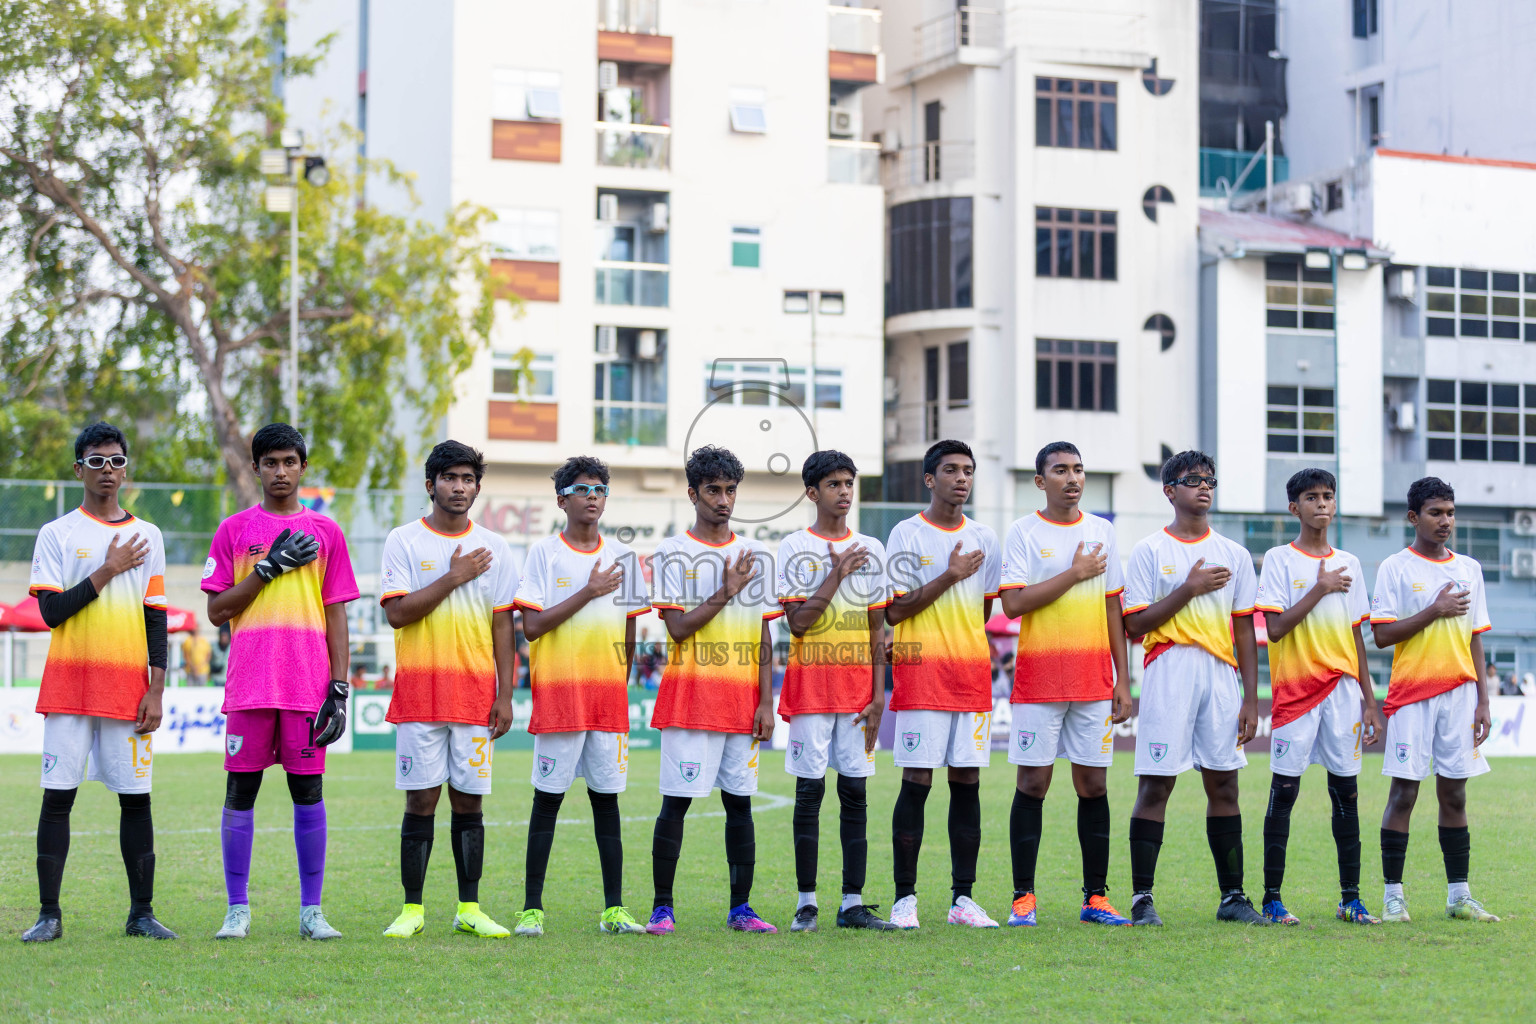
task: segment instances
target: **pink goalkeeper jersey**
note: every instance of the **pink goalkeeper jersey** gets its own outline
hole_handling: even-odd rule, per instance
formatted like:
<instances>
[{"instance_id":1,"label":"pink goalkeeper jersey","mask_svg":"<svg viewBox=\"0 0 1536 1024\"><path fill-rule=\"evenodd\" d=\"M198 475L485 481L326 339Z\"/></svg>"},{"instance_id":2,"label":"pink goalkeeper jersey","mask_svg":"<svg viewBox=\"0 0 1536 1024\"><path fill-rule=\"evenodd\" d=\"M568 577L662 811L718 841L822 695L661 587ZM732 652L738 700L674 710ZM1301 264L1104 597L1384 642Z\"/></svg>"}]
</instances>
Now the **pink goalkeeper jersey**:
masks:
<instances>
[{"instance_id":1,"label":"pink goalkeeper jersey","mask_svg":"<svg viewBox=\"0 0 1536 1024\"><path fill-rule=\"evenodd\" d=\"M201 590L219 594L244 580L284 528L307 533L319 540L319 556L310 564L284 573L263 587L249 606L231 620L232 637L227 666L224 712L257 709L316 711L323 701L331 673L326 641L325 606L358 599L359 593L342 531L333 520L307 509L287 517L265 512L258 504L223 521L217 529L204 570Z\"/></svg>"}]
</instances>

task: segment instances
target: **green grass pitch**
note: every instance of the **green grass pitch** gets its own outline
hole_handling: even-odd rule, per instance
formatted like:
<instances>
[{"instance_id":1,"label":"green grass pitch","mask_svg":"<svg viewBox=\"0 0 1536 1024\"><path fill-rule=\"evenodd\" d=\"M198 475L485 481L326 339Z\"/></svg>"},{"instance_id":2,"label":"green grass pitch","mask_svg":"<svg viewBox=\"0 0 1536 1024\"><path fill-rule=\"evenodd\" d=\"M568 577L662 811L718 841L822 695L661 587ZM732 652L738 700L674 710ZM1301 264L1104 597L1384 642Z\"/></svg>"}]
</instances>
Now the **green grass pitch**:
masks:
<instances>
[{"instance_id":1,"label":"green grass pitch","mask_svg":"<svg viewBox=\"0 0 1536 1024\"><path fill-rule=\"evenodd\" d=\"M217 755L162 756L156 765L157 914L183 938L163 945L120 935L128 899L117 844L117 801L96 783L81 789L64 889L65 938L46 947L24 947L16 938L35 917L36 757L0 756L0 933L0 1012L6 1020L435 1021L690 1020L897 1021L984 1020L1242 1021L1531 1019L1530 959L1536 936L1523 906L1536 880L1536 761L1505 759L1470 785L1474 890L1504 922L1481 925L1446 920L1432 787L1426 786L1414 823L1406 881L1414 923L1370 929L1335 922L1334 857L1321 769L1308 772L1293 817L1286 902L1304 923L1296 929L1246 929L1216 924L1213 871L1202 826L1204 803L1197 775L1185 776L1175 793L1159 870L1158 906L1169 927L1160 931L1080 926L1074 800L1065 770L1047 800L1038 884L1040 927L979 932L945 925L949 875L943 786L929 801L920 883L920 933L840 933L830 926L841 882L835 796L830 785L823 809L820 888L826 928L815 936L786 933L796 898L789 819L793 786L778 753L765 753L756 807L758 858L753 906L785 932L775 936L737 935L723 929L727 889L718 799L694 802L676 886L680 932L671 938L605 936L596 930L602 900L588 804L580 785L566 799L545 894L548 933L541 939L478 940L450 932L455 883L444 802L426 895L428 928L412 941L384 940L380 933L399 909L398 831L403 800L392 787L392 757L382 752L336 756L325 784L331 831L324 908L345 939L323 945L300 942L290 803L279 772L270 772L258 809L252 885L253 936L244 943L214 943L224 904L218 831L223 779ZM509 927L521 905L530 753L500 753L497 792L486 801L487 848L481 905ZM976 898L994 917L1005 918L1011 893L1007 824L1014 770L997 753L983 777L983 844ZM650 907L650 821L658 807L656 753L636 752L624 798L628 904L642 920ZM872 785L868 899L888 911L891 900L889 817L899 777L886 753ZM1378 821L1386 790L1379 755L1368 757L1361 782L1366 905L1380 911ZM1130 757L1120 756L1110 775L1114 823L1110 897L1129 911L1126 822L1133 793ZM1260 894L1267 758L1255 756L1243 776L1248 891Z\"/></svg>"}]
</instances>

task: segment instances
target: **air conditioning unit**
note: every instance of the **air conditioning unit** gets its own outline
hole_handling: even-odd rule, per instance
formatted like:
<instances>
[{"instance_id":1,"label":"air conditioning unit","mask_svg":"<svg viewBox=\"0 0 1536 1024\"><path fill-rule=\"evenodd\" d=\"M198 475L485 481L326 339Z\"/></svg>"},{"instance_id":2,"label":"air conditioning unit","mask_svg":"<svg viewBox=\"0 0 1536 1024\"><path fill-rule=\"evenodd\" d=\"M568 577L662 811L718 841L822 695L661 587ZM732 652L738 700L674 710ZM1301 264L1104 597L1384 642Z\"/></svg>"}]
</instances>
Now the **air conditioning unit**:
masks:
<instances>
[{"instance_id":1,"label":"air conditioning unit","mask_svg":"<svg viewBox=\"0 0 1536 1024\"><path fill-rule=\"evenodd\" d=\"M616 326L598 326L596 330L596 351L599 356L614 357L617 353L617 342L618 338Z\"/></svg>"},{"instance_id":2,"label":"air conditioning unit","mask_svg":"<svg viewBox=\"0 0 1536 1024\"><path fill-rule=\"evenodd\" d=\"M884 422L884 440L886 444L896 444L900 439L899 423L893 418L887 418Z\"/></svg>"},{"instance_id":3,"label":"air conditioning unit","mask_svg":"<svg viewBox=\"0 0 1536 1024\"><path fill-rule=\"evenodd\" d=\"M598 220L604 222L614 222L618 220L619 214L619 204L618 195L611 193L603 193L598 196Z\"/></svg>"},{"instance_id":4,"label":"air conditioning unit","mask_svg":"<svg viewBox=\"0 0 1536 1024\"><path fill-rule=\"evenodd\" d=\"M887 403L895 402L899 395L898 380L893 377L885 377L883 380L883 400Z\"/></svg>"},{"instance_id":5,"label":"air conditioning unit","mask_svg":"<svg viewBox=\"0 0 1536 1024\"><path fill-rule=\"evenodd\" d=\"M1536 510L1516 510L1512 516L1512 529L1515 534L1521 536L1536 536Z\"/></svg>"},{"instance_id":6,"label":"air conditioning unit","mask_svg":"<svg viewBox=\"0 0 1536 1024\"><path fill-rule=\"evenodd\" d=\"M618 87L619 73L618 63L611 61L601 61L598 65L598 87L601 92Z\"/></svg>"},{"instance_id":7,"label":"air conditioning unit","mask_svg":"<svg viewBox=\"0 0 1536 1024\"><path fill-rule=\"evenodd\" d=\"M1415 302L1416 294L1416 269L1409 267L1394 267L1389 269L1386 278L1386 292L1389 299L1410 303Z\"/></svg>"},{"instance_id":8,"label":"air conditioning unit","mask_svg":"<svg viewBox=\"0 0 1536 1024\"><path fill-rule=\"evenodd\" d=\"M653 360L657 358L659 349L657 330L642 330L638 333L636 349L636 354L639 359L646 360Z\"/></svg>"},{"instance_id":9,"label":"air conditioning unit","mask_svg":"<svg viewBox=\"0 0 1536 1024\"><path fill-rule=\"evenodd\" d=\"M613 87L602 91L602 114L604 123L614 123L627 124L633 121L632 89L624 87Z\"/></svg>"},{"instance_id":10,"label":"air conditioning unit","mask_svg":"<svg viewBox=\"0 0 1536 1024\"><path fill-rule=\"evenodd\" d=\"M828 131L831 138L854 139L859 137L861 128L861 120L858 109L852 107L830 107L829 112L829 124Z\"/></svg>"},{"instance_id":11,"label":"air conditioning unit","mask_svg":"<svg viewBox=\"0 0 1536 1024\"><path fill-rule=\"evenodd\" d=\"M1393 408L1391 415L1393 428L1399 432L1412 433L1416 428L1416 409L1413 402L1403 402Z\"/></svg>"},{"instance_id":12,"label":"air conditioning unit","mask_svg":"<svg viewBox=\"0 0 1536 1024\"><path fill-rule=\"evenodd\" d=\"M1309 214L1313 211L1314 197L1314 191L1311 184L1303 182L1293 184L1286 194L1282 201L1286 210L1294 214Z\"/></svg>"},{"instance_id":13,"label":"air conditioning unit","mask_svg":"<svg viewBox=\"0 0 1536 1024\"><path fill-rule=\"evenodd\" d=\"M879 142L881 153L895 153L899 151L900 147L900 138L899 133L893 129L881 133Z\"/></svg>"},{"instance_id":14,"label":"air conditioning unit","mask_svg":"<svg viewBox=\"0 0 1536 1024\"><path fill-rule=\"evenodd\" d=\"M1536 549L1528 548L1512 549L1510 576L1516 579L1536 579Z\"/></svg>"},{"instance_id":15,"label":"air conditioning unit","mask_svg":"<svg viewBox=\"0 0 1536 1024\"><path fill-rule=\"evenodd\" d=\"M665 233L669 226L669 210L668 203L664 201L656 201L651 204L649 218L649 231L654 234Z\"/></svg>"}]
</instances>

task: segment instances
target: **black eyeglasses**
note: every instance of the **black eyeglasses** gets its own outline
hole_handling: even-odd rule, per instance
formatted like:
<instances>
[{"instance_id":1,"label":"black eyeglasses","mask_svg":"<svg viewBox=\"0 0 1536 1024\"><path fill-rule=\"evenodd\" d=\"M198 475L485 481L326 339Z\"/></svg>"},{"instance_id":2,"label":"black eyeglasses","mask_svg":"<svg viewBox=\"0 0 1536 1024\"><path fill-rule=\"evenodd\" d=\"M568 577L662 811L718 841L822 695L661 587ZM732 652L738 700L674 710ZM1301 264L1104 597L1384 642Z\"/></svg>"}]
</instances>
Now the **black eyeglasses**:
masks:
<instances>
[{"instance_id":1,"label":"black eyeglasses","mask_svg":"<svg viewBox=\"0 0 1536 1024\"><path fill-rule=\"evenodd\" d=\"M127 455L117 454L109 456L94 455L76 460L76 464L95 470L100 470L108 466L114 469L124 469L128 463Z\"/></svg>"},{"instance_id":2,"label":"black eyeglasses","mask_svg":"<svg viewBox=\"0 0 1536 1024\"><path fill-rule=\"evenodd\" d=\"M1186 487L1195 488L1199 486L1203 483L1212 488L1217 487L1217 478L1213 475L1208 476L1202 475L1190 474L1177 479L1173 483Z\"/></svg>"}]
</instances>

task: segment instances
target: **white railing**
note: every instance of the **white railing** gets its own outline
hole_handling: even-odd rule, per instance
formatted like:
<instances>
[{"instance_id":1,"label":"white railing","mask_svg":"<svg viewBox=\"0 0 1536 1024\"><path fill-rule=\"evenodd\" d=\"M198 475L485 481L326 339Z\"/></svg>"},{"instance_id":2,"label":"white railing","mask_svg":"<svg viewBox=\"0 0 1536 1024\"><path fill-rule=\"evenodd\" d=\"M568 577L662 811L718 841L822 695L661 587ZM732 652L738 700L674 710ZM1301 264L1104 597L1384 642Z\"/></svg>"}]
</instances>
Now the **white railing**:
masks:
<instances>
[{"instance_id":1,"label":"white railing","mask_svg":"<svg viewBox=\"0 0 1536 1024\"><path fill-rule=\"evenodd\" d=\"M887 188L896 188L932 182L951 181L973 178L975 174L975 145L969 141L937 141L903 148L893 153L883 153L882 170L882 184Z\"/></svg>"},{"instance_id":2,"label":"white railing","mask_svg":"<svg viewBox=\"0 0 1536 1024\"><path fill-rule=\"evenodd\" d=\"M877 143L848 140L828 139L828 181L832 183L866 184L874 185L879 183L879 147Z\"/></svg>"},{"instance_id":3,"label":"white railing","mask_svg":"<svg viewBox=\"0 0 1536 1024\"><path fill-rule=\"evenodd\" d=\"M625 32L639 34L658 34L658 0L598 0L598 26L601 31Z\"/></svg>"},{"instance_id":4,"label":"white railing","mask_svg":"<svg viewBox=\"0 0 1536 1024\"><path fill-rule=\"evenodd\" d=\"M597 122L597 165L666 170L669 166L671 127L613 122Z\"/></svg>"},{"instance_id":5,"label":"white railing","mask_svg":"<svg viewBox=\"0 0 1536 1024\"><path fill-rule=\"evenodd\" d=\"M842 6L828 6L828 48L833 51L868 54L880 53L881 48L881 23L882 13L879 9L858 8Z\"/></svg>"},{"instance_id":6,"label":"white railing","mask_svg":"<svg viewBox=\"0 0 1536 1024\"><path fill-rule=\"evenodd\" d=\"M605 305L667 307L669 303L669 265L601 260L596 263L596 303Z\"/></svg>"},{"instance_id":7,"label":"white railing","mask_svg":"<svg viewBox=\"0 0 1536 1024\"><path fill-rule=\"evenodd\" d=\"M994 9L971 7L962 7L915 27L914 66L956 54L961 48L1001 48L1003 40L1002 12Z\"/></svg>"}]
</instances>

